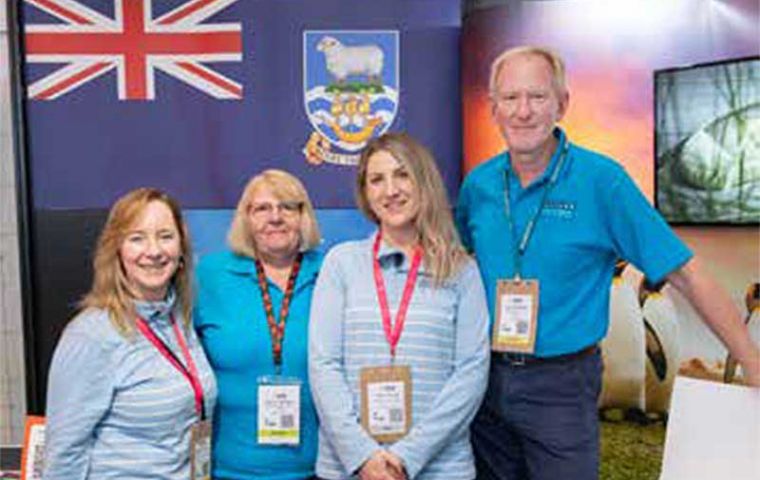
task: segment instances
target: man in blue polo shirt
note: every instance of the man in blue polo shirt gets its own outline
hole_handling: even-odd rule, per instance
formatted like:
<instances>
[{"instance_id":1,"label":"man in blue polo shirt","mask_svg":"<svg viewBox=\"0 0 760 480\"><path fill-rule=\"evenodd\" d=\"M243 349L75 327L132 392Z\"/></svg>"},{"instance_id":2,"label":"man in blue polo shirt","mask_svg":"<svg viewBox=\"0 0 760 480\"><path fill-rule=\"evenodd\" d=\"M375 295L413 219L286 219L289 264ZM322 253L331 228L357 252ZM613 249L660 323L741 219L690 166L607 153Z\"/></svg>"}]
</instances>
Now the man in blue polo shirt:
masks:
<instances>
[{"instance_id":1,"label":"man in blue polo shirt","mask_svg":"<svg viewBox=\"0 0 760 480\"><path fill-rule=\"evenodd\" d=\"M471 430L480 479L596 479L598 475L598 443L597 398L600 390L602 365L598 344L607 331L610 289L616 258L625 258L654 282L666 279L679 290L742 364L749 383L760 387L760 351L751 341L740 314L728 295L700 270L691 252L654 210L619 164L604 156L572 144L556 123L565 115L569 99L562 60L551 50L535 47L520 47L503 52L492 64L490 84L493 117L510 149L474 169L463 183L457 208L457 222L464 243L474 252L482 273L492 314L492 362L488 394Z\"/></svg>"}]
</instances>

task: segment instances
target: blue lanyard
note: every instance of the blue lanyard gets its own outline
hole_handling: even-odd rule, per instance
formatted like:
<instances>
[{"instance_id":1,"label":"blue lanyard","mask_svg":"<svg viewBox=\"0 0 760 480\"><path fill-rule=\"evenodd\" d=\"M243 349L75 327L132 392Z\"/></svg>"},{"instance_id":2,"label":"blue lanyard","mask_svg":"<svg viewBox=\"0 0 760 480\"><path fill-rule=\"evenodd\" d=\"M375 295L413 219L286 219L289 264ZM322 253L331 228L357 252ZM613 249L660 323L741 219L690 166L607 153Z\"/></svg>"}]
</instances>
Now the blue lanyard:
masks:
<instances>
[{"instance_id":1,"label":"blue lanyard","mask_svg":"<svg viewBox=\"0 0 760 480\"><path fill-rule=\"evenodd\" d=\"M537 221L545 205L549 193L556 182L566 158L569 148L569 142L564 138L561 146L562 150L561 155L552 172L548 183L544 189L541 200L535 212L526 226L520 241L515 249L517 237L513 220L510 199L510 190L509 171L505 170L504 175L505 191L504 198L506 214L512 238L512 250L515 268L516 277L518 280L521 276L521 265L522 257L532 236Z\"/></svg>"}]
</instances>

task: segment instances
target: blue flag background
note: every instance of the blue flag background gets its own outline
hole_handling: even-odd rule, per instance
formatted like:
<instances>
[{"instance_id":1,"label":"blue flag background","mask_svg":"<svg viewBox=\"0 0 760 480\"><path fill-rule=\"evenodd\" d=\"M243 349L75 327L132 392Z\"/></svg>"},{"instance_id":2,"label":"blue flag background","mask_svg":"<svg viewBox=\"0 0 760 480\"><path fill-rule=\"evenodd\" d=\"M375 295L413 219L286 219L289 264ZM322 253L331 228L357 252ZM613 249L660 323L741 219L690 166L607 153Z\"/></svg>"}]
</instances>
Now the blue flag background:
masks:
<instances>
[{"instance_id":1,"label":"blue flag background","mask_svg":"<svg viewBox=\"0 0 760 480\"><path fill-rule=\"evenodd\" d=\"M452 195L459 181L461 149L459 66L460 1L452 0L387 0L380 2L321 0L262 1L238 0L199 24L239 23L242 43L242 61L213 62L204 65L242 85L243 92L240 100L218 99L158 69L154 74L155 98L151 100L118 100L115 68L54 100L27 100L26 109L34 208L106 208L120 195L135 187L149 185L160 187L177 197L185 208L232 208L248 178L266 168L286 169L303 180L317 208L353 208L354 167L325 164L315 166L306 162L302 150L313 130L304 107L304 31L398 31L399 62L386 62L385 69L398 67L399 95L397 114L390 126L391 131L407 131L433 149ZM26 3L23 18L26 25L61 24L60 20ZM27 85L43 77L62 64L28 63L26 67ZM184 3L173 0L152 1L154 19ZM80 1L109 18L114 15L110 0ZM325 61L318 54L313 61Z\"/></svg>"}]
</instances>

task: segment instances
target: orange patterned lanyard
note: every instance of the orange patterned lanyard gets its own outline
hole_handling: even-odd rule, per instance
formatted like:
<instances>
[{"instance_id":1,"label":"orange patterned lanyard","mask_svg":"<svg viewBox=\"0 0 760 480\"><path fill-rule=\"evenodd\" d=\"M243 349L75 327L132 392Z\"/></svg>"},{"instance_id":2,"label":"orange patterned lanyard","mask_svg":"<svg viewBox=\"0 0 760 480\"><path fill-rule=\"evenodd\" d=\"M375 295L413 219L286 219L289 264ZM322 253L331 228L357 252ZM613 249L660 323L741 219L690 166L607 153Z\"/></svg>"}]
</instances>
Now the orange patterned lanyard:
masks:
<instances>
[{"instance_id":1,"label":"orange patterned lanyard","mask_svg":"<svg viewBox=\"0 0 760 480\"><path fill-rule=\"evenodd\" d=\"M259 260L255 260L255 264L259 287L261 291L264 307L271 338L273 359L277 372L280 373L282 362L282 346L285 330L285 325L294 291L295 282L301 265L303 254L299 253L293 263L284 294L280 311L279 322L275 319L272 301L268 286L266 277L263 266Z\"/></svg>"}]
</instances>

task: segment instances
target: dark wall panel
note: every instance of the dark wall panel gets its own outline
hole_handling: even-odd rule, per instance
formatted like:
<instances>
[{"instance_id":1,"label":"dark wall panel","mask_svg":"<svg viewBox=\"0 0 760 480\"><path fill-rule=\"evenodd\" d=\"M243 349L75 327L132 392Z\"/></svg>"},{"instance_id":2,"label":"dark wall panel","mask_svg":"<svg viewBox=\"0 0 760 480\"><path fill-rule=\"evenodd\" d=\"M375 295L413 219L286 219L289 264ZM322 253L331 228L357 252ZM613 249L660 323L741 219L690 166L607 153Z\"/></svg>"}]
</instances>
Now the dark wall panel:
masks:
<instances>
[{"instance_id":1,"label":"dark wall panel","mask_svg":"<svg viewBox=\"0 0 760 480\"><path fill-rule=\"evenodd\" d=\"M36 390L39 398L32 399L39 410L31 413L41 414L44 410L48 367L57 341L67 322L76 311L76 304L89 287L92 280L91 253L107 215L106 210L37 210L33 217L32 279L34 287L32 346L35 350Z\"/></svg>"}]
</instances>

